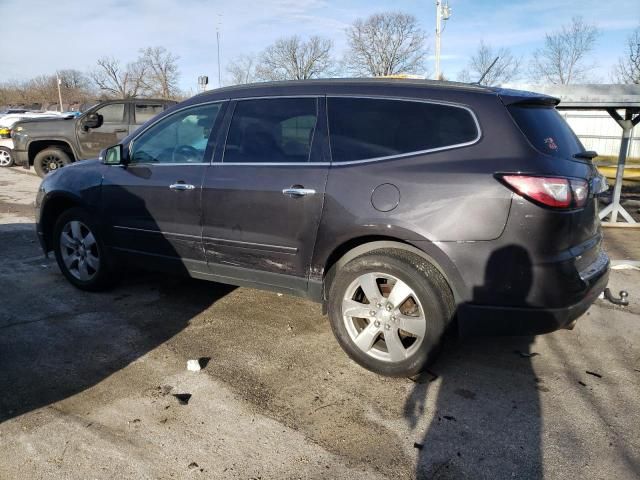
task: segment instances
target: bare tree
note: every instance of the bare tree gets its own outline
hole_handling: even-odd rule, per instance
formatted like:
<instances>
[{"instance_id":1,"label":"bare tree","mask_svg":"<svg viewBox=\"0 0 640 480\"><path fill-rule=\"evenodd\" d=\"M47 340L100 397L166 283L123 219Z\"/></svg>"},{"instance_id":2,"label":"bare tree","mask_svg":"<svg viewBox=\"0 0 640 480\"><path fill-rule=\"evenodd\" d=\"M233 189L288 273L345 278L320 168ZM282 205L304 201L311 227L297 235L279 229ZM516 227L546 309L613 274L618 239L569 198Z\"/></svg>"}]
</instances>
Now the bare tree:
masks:
<instances>
[{"instance_id":1,"label":"bare tree","mask_svg":"<svg viewBox=\"0 0 640 480\"><path fill-rule=\"evenodd\" d=\"M256 57L253 55L240 55L230 61L227 65L226 69L229 75L229 83L233 85L252 83L258 80L256 73Z\"/></svg>"},{"instance_id":2,"label":"bare tree","mask_svg":"<svg viewBox=\"0 0 640 480\"><path fill-rule=\"evenodd\" d=\"M144 62L138 61L130 63L123 68L119 61L112 57L103 57L97 61L98 67L91 75L100 90L110 96L118 98L127 98L136 97L142 95L146 88L145 77L148 67Z\"/></svg>"},{"instance_id":3,"label":"bare tree","mask_svg":"<svg viewBox=\"0 0 640 480\"><path fill-rule=\"evenodd\" d=\"M163 47L160 46L156 47L148 47L139 51L141 55L139 62L143 64L145 68L145 74L144 81L146 89L150 95L157 96L166 99L175 98L179 93L178 81L179 77L179 70L177 62L179 58L168 51Z\"/></svg>"},{"instance_id":4,"label":"bare tree","mask_svg":"<svg viewBox=\"0 0 640 480\"><path fill-rule=\"evenodd\" d=\"M629 84L640 84L640 27L637 27L627 39L626 51L623 57L619 58L618 62L614 67L613 72L613 76L617 82Z\"/></svg>"},{"instance_id":5,"label":"bare tree","mask_svg":"<svg viewBox=\"0 0 640 480\"><path fill-rule=\"evenodd\" d=\"M508 82L517 76L520 65L520 60L513 56L509 48L505 48L495 49L491 46L481 41L476 51L470 60L466 68L458 74L458 80L466 82L477 81L484 75L497 57L499 57L495 64L484 77L481 84L486 85L497 85Z\"/></svg>"},{"instance_id":6,"label":"bare tree","mask_svg":"<svg viewBox=\"0 0 640 480\"><path fill-rule=\"evenodd\" d=\"M584 81L588 78L587 73L593 66L586 62L588 54L593 50L598 36L598 31L595 26L585 23L582 17L574 17L570 25L565 25L558 31L545 35L545 42L543 47L535 51L530 65L530 75L534 81L542 81L554 84L569 84Z\"/></svg>"},{"instance_id":7,"label":"bare tree","mask_svg":"<svg viewBox=\"0 0 640 480\"><path fill-rule=\"evenodd\" d=\"M302 80L331 75L333 63L331 57L332 41L318 36L312 36L307 42L296 36L280 39L266 48L260 56L256 71L257 77L262 80Z\"/></svg>"},{"instance_id":8,"label":"bare tree","mask_svg":"<svg viewBox=\"0 0 640 480\"><path fill-rule=\"evenodd\" d=\"M366 19L357 19L347 30L348 51L343 62L347 70L356 75L384 76L403 73L416 74L424 74L425 67L424 63L428 52L426 45L427 35L419 26L417 19L413 15L397 12L386 12L372 15Z\"/></svg>"}]
</instances>

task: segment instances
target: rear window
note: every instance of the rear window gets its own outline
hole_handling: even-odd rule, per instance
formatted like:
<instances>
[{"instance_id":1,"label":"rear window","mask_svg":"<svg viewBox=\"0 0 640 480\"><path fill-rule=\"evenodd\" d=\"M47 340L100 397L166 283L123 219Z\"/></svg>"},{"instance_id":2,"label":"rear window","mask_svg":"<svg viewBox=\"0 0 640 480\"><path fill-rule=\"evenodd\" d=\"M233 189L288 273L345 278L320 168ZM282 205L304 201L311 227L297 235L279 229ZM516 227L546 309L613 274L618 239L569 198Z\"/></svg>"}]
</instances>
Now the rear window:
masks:
<instances>
[{"instance_id":1,"label":"rear window","mask_svg":"<svg viewBox=\"0 0 640 480\"><path fill-rule=\"evenodd\" d=\"M328 99L328 114L332 157L334 162L342 162L371 159L411 153L463 144L474 141L478 136L477 125L471 113L465 108L447 105L413 101L363 98L335 97Z\"/></svg>"},{"instance_id":2,"label":"rear window","mask_svg":"<svg viewBox=\"0 0 640 480\"><path fill-rule=\"evenodd\" d=\"M574 154L584 151L584 147L566 122L554 108L539 106L509 106L508 108L515 121L531 143L537 150L545 154L558 157L571 158Z\"/></svg>"},{"instance_id":3,"label":"rear window","mask_svg":"<svg viewBox=\"0 0 640 480\"><path fill-rule=\"evenodd\" d=\"M144 123L165 110L165 104L135 104L134 115L135 123L140 125Z\"/></svg>"}]
</instances>

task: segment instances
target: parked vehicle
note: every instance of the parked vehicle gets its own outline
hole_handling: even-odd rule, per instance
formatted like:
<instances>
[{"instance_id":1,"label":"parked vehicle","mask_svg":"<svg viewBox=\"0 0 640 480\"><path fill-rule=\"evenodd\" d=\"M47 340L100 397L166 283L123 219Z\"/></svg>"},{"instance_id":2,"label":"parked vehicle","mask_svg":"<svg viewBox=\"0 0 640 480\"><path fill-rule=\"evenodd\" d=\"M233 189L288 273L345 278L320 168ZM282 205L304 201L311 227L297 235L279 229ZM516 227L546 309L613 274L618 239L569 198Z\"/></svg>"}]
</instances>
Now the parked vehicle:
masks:
<instances>
[{"instance_id":1,"label":"parked vehicle","mask_svg":"<svg viewBox=\"0 0 640 480\"><path fill-rule=\"evenodd\" d=\"M21 120L32 118L57 118L61 116L61 114L54 112L45 112L10 111L0 117L0 167L10 167L14 165L14 161L13 150L14 146L13 141L11 138L11 130L14 124Z\"/></svg>"},{"instance_id":2,"label":"parked vehicle","mask_svg":"<svg viewBox=\"0 0 640 480\"><path fill-rule=\"evenodd\" d=\"M52 170L58 169L76 161L96 157L102 149L119 141L134 131L147 121L176 102L168 100L148 99L128 99L103 102L96 105L77 117L75 112L62 119L44 120L40 121L31 119L15 125L12 131L14 143L14 158L16 163L28 169L32 165L39 176L43 177Z\"/></svg>"},{"instance_id":3,"label":"parked vehicle","mask_svg":"<svg viewBox=\"0 0 640 480\"><path fill-rule=\"evenodd\" d=\"M98 290L111 285L122 265L137 263L150 268L190 275L197 278L300 295L323 303L338 342L358 364L384 375L412 375L426 367L446 329L455 325L462 334L492 333L535 334L570 326L607 286L609 260L602 248L595 196L601 191L601 179L579 141L555 109L558 99L530 93L451 83L410 80L325 80L236 86L204 93L171 108L117 145L102 151L98 160L82 162L45 177L37 199L37 230L44 252L53 251L63 275L79 289Z\"/></svg>"}]
</instances>

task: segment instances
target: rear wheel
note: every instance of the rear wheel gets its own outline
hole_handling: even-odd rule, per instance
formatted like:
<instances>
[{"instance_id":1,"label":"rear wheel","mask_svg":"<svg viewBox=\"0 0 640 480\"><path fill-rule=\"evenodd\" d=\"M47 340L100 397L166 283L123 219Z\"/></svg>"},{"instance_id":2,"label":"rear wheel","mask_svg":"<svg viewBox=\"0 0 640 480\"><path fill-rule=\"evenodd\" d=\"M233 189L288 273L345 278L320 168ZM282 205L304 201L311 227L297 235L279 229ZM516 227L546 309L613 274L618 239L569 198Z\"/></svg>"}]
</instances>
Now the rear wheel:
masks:
<instances>
[{"instance_id":1,"label":"rear wheel","mask_svg":"<svg viewBox=\"0 0 640 480\"><path fill-rule=\"evenodd\" d=\"M364 367L381 375L394 376L409 376L422 371L434 357L446 328L452 317L454 306L453 296L447 283L440 272L431 264L417 255L399 250L378 250L354 259L337 271L330 290L328 311L333 331L339 343L352 359Z\"/></svg>"},{"instance_id":2,"label":"rear wheel","mask_svg":"<svg viewBox=\"0 0 640 480\"><path fill-rule=\"evenodd\" d=\"M37 174L41 177L43 177L50 172L63 167L71 163L70 157L62 150L58 148L52 147L41 151L34 157L34 168Z\"/></svg>"},{"instance_id":3,"label":"rear wheel","mask_svg":"<svg viewBox=\"0 0 640 480\"><path fill-rule=\"evenodd\" d=\"M116 279L115 270L111 260L96 227L88 213L80 208L73 208L64 212L58 219L55 225L53 235L53 244L56 260L62 273L74 285L82 290L96 291L105 289L113 285Z\"/></svg>"},{"instance_id":4,"label":"rear wheel","mask_svg":"<svg viewBox=\"0 0 640 480\"><path fill-rule=\"evenodd\" d=\"M0 167L10 167L14 165L14 161L11 150L5 147L0 147Z\"/></svg>"}]
</instances>

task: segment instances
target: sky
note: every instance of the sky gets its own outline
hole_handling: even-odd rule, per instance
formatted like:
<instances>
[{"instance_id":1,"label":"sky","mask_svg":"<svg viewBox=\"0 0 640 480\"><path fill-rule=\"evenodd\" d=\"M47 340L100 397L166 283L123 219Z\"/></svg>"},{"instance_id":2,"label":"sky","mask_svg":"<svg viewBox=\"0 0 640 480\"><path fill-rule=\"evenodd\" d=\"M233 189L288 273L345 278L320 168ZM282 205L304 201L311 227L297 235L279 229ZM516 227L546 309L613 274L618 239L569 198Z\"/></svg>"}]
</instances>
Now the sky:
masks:
<instances>
[{"instance_id":1,"label":"sky","mask_svg":"<svg viewBox=\"0 0 640 480\"><path fill-rule=\"evenodd\" d=\"M414 14L429 37L428 44L433 54L435 23L435 0L259 0L0 0L3 23L3 47L0 56L0 82L26 79L41 74L53 73L58 69L73 68L85 71L95 68L96 60L103 56L113 56L125 63L136 59L139 49L149 46L163 46L179 57L181 89L196 92L198 75L209 75L210 87L217 86L218 73L217 68L216 27L220 29L222 74L224 83L226 62L237 55L256 53L280 37L297 34L303 36L319 35L333 39L336 57L340 58L346 47L344 30L355 20L374 13L394 10ZM442 39L442 70L447 78L454 80L482 40L496 48L507 47L526 63L531 53L543 43L545 33L558 29L575 15L581 15L600 30L600 35L591 59L596 66L593 73L594 80L609 82L611 67L623 53L626 38L640 23L640 2L636 0L617 0L615 4L600 0L448 0L453 14L446 24ZM433 55L428 61L430 72L434 71Z\"/></svg>"}]
</instances>

